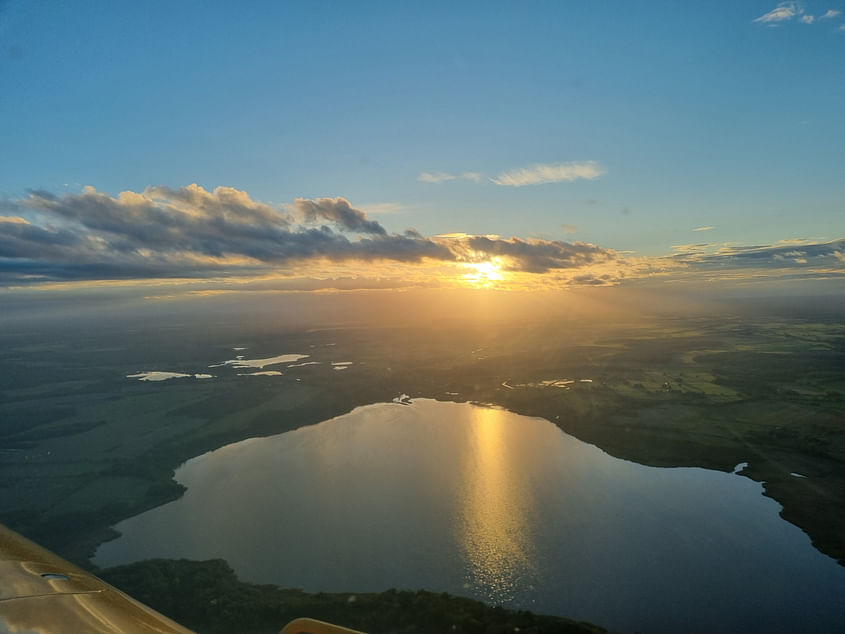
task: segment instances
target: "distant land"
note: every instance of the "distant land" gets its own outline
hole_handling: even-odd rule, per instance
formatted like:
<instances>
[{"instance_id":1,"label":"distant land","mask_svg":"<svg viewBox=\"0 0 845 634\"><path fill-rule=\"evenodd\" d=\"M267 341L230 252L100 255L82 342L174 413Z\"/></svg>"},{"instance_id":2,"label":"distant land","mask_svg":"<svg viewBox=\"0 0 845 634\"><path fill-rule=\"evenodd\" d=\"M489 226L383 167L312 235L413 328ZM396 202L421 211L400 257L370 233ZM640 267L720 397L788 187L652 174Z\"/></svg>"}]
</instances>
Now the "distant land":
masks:
<instances>
[{"instance_id":1,"label":"distant land","mask_svg":"<svg viewBox=\"0 0 845 634\"><path fill-rule=\"evenodd\" d=\"M816 548L845 564L845 326L834 310L806 302L796 307L736 304L714 310L630 316L619 313L594 321L556 314L524 321L487 319L472 323L457 318L428 323L367 324L326 318L323 327L308 327L274 318L270 312L246 322L232 309L200 316L174 313L166 322L149 323L143 315L124 314L98 319L88 315L58 321L9 319L0 333L0 437L2 441L0 516L5 524L84 566L99 543L114 536L111 525L182 495L171 475L187 459L236 440L279 433L332 418L359 406L407 396L495 404L520 414L540 416L615 456L652 466L697 466L729 472L746 461L742 475L764 483L765 493L783 505L782 517L807 532ZM285 359L285 363L246 364L267 375L246 377L232 358ZM168 371L180 377L150 382L131 375Z\"/></svg>"}]
</instances>

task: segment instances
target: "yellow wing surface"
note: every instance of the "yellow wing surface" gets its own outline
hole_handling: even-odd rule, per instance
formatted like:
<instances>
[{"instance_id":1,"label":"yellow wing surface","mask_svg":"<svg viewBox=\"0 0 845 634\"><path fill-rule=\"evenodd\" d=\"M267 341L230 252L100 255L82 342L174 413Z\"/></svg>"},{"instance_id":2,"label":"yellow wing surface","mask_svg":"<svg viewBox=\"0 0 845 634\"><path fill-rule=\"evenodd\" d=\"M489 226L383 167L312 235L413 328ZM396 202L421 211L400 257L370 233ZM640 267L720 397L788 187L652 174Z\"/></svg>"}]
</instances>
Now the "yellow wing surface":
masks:
<instances>
[{"instance_id":1,"label":"yellow wing surface","mask_svg":"<svg viewBox=\"0 0 845 634\"><path fill-rule=\"evenodd\" d=\"M193 634L189 630L125 594L89 573L0 524L0 634L19 632L50 634L82 632L93 634ZM281 631L285 634L360 634L352 630L311 619L293 620Z\"/></svg>"}]
</instances>

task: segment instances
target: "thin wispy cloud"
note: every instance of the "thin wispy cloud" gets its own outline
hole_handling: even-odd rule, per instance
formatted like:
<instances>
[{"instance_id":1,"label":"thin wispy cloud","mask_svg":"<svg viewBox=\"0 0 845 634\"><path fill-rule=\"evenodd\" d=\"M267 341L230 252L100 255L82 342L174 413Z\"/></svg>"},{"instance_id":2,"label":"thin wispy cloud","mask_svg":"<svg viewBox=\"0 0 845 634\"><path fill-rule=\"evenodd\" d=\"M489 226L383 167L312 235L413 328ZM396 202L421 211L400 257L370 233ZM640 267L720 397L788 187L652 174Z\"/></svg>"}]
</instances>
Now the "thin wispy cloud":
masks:
<instances>
[{"instance_id":1,"label":"thin wispy cloud","mask_svg":"<svg viewBox=\"0 0 845 634\"><path fill-rule=\"evenodd\" d=\"M417 180L427 183L439 183L454 180L456 177L452 174L441 172L421 172Z\"/></svg>"},{"instance_id":2,"label":"thin wispy cloud","mask_svg":"<svg viewBox=\"0 0 845 634\"><path fill-rule=\"evenodd\" d=\"M562 223L561 228L564 234L568 235L572 235L576 233L577 233L578 230L576 226L568 224L563 224Z\"/></svg>"},{"instance_id":3,"label":"thin wispy cloud","mask_svg":"<svg viewBox=\"0 0 845 634\"><path fill-rule=\"evenodd\" d=\"M684 253L695 252L703 252L707 249L713 248L717 246L713 243L700 243L696 244L692 244L674 245L671 247L674 252Z\"/></svg>"},{"instance_id":4,"label":"thin wispy cloud","mask_svg":"<svg viewBox=\"0 0 845 634\"><path fill-rule=\"evenodd\" d=\"M793 19L796 15L800 15L803 11L798 3L794 2L782 2L774 9L754 19L754 22L769 24L787 21Z\"/></svg>"},{"instance_id":5,"label":"thin wispy cloud","mask_svg":"<svg viewBox=\"0 0 845 634\"><path fill-rule=\"evenodd\" d=\"M698 232L703 231L707 231L711 230L715 228L714 226L700 226L692 230Z\"/></svg>"},{"instance_id":6,"label":"thin wispy cloud","mask_svg":"<svg viewBox=\"0 0 845 634\"><path fill-rule=\"evenodd\" d=\"M829 9L824 13L816 16L805 12L804 8L797 2L781 2L776 8L754 19L753 22L761 23L770 26L778 26L795 18L802 24L811 25L819 21L832 19L837 17L841 14L841 10ZM845 25L841 25L838 30L845 30Z\"/></svg>"},{"instance_id":7,"label":"thin wispy cloud","mask_svg":"<svg viewBox=\"0 0 845 634\"><path fill-rule=\"evenodd\" d=\"M584 161L582 162L575 162L552 164L538 164L501 173L495 178L490 179L494 183L501 186L521 187L525 186L559 182L568 182L585 179L590 180L596 179L604 173L603 168L595 161Z\"/></svg>"},{"instance_id":8,"label":"thin wispy cloud","mask_svg":"<svg viewBox=\"0 0 845 634\"><path fill-rule=\"evenodd\" d=\"M534 164L530 166L503 172L494 178L488 178L487 181L502 186L520 187L524 186L558 182L568 182L584 179L591 180L599 177L605 172L597 161L583 161L577 162L546 164ZM422 182L435 184L450 181L462 180L480 183L485 180L484 174L477 172L464 172L458 175L444 172L435 171L431 172L422 172L417 179Z\"/></svg>"},{"instance_id":9,"label":"thin wispy cloud","mask_svg":"<svg viewBox=\"0 0 845 634\"><path fill-rule=\"evenodd\" d=\"M387 202L382 202L378 203L371 203L362 205L359 207L369 215L394 214L404 211L404 207L401 203Z\"/></svg>"},{"instance_id":10,"label":"thin wispy cloud","mask_svg":"<svg viewBox=\"0 0 845 634\"><path fill-rule=\"evenodd\" d=\"M481 182L485 178L483 174L476 172L464 172L458 175L437 171L432 172L423 172L419 175L417 180L427 183L438 183L457 180L462 180L474 182Z\"/></svg>"}]
</instances>

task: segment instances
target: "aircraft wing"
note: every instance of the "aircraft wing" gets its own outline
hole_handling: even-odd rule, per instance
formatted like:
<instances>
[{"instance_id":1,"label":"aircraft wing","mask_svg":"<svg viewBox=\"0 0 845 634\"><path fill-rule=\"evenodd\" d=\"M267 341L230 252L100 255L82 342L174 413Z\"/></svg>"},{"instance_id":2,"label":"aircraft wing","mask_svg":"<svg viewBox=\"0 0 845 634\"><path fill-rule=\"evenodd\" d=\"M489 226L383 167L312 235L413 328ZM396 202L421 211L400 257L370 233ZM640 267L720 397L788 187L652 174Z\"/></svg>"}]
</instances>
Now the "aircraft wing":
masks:
<instances>
[{"instance_id":1,"label":"aircraft wing","mask_svg":"<svg viewBox=\"0 0 845 634\"><path fill-rule=\"evenodd\" d=\"M89 634L193 634L191 631L132 598L89 573L0 524L0 634L22 633L31 634L67 634L79 632ZM364 634L343 627L302 617L291 622L282 630L282 634Z\"/></svg>"},{"instance_id":2,"label":"aircraft wing","mask_svg":"<svg viewBox=\"0 0 845 634\"><path fill-rule=\"evenodd\" d=\"M189 630L133 599L82 569L72 564L0 524L0 633L22 632L47 634L75 632L87 632L99 634L127 633L192 634Z\"/></svg>"}]
</instances>

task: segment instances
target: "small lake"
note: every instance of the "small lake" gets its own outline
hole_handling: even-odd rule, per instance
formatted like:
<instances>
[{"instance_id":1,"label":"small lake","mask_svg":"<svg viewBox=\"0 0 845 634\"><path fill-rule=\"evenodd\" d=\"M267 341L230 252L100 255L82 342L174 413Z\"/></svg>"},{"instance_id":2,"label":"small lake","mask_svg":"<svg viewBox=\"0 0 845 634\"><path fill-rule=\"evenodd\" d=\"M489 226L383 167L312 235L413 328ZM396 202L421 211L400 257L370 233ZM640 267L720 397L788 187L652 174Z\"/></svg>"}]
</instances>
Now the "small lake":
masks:
<instances>
[{"instance_id":1,"label":"small lake","mask_svg":"<svg viewBox=\"0 0 845 634\"><path fill-rule=\"evenodd\" d=\"M277 436L239 442L187 461L175 474L188 491L179 499L116 525L123 536L100 547L94 563L105 567L153 557L227 560L244 580L316 591L380 591L393 587L450 592L512 607L588 620L620 632L841 632L845 627L845 568L815 550L804 533L778 516L780 505L762 495L761 485L739 475L694 468L652 468L620 460L566 434L548 421L475 405L419 399L408 405L389 403L364 406L338 418Z\"/></svg>"}]
</instances>

